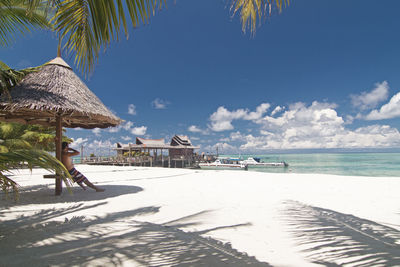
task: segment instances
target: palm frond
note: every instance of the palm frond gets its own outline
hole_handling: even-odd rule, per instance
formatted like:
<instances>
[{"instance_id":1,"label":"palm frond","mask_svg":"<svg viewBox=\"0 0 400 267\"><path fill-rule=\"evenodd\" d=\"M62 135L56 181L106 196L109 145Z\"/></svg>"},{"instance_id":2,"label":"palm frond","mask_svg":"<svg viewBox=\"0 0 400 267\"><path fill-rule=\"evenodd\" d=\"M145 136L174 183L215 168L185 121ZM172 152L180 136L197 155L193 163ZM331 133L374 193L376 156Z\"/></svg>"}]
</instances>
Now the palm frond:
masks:
<instances>
[{"instance_id":1,"label":"palm frond","mask_svg":"<svg viewBox=\"0 0 400 267\"><path fill-rule=\"evenodd\" d=\"M0 172L0 186L3 192L5 192L6 198L11 188L14 193L14 199L17 200L18 200L19 196L18 191L19 193L18 186L19 187L17 183L11 179L7 177L7 176Z\"/></svg>"},{"instance_id":2,"label":"palm frond","mask_svg":"<svg viewBox=\"0 0 400 267\"><path fill-rule=\"evenodd\" d=\"M43 1L34 0L35 5L28 3L30 1L20 0L0 0L0 46L7 46L11 42L15 40L17 34L23 34L30 31L33 28L37 27L44 28L48 28L50 25L48 20L48 16L47 10L42 6L44 5L39 5L39 2L43 3Z\"/></svg>"},{"instance_id":3,"label":"palm frond","mask_svg":"<svg viewBox=\"0 0 400 267\"><path fill-rule=\"evenodd\" d=\"M29 125L25 124L4 122L0 122L0 144L8 149L8 150L21 149L21 148L26 149L30 148L43 150L48 151L55 151L55 127L50 127L38 125ZM62 141L69 142L73 141L65 135L65 129L63 129L63 134Z\"/></svg>"},{"instance_id":4,"label":"palm frond","mask_svg":"<svg viewBox=\"0 0 400 267\"><path fill-rule=\"evenodd\" d=\"M303 252L305 257L311 262L324 266L341 266L345 265L358 266L400 266L400 233L399 229L373 221L355 216L351 214L346 214L333 210L308 205L298 202L289 200L285 202L286 206L283 217L295 244Z\"/></svg>"},{"instance_id":5,"label":"palm frond","mask_svg":"<svg viewBox=\"0 0 400 267\"><path fill-rule=\"evenodd\" d=\"M4 62L0 61L0 94L3 94L9 97L9 92L13 86L14 86L20 81L28 74L39 70L41 66L36 67L32 68L28 68L20 70L16 70L11 68L6 64Z\"/></svg>"},{"instance_id":6,"label":"palm frond","mask_svg":"<svg viewBox=\"0 0 400 267\"><path fill-rule=\"evenodd\" d=\"M0 146L0 153L4 153L9 152L9 151L8 147L2 144ZM0 140L0 141L4 141L2 140ZM0 142L0 143L4 143L2 142Z\"/></svg>"},{"instance_id":7,"label":"palm frond","mask_svg":"<svg viewBox=\"0 0 400 267\"><path fill-rule=\"evenodd\" d=\"M62 163L53 156L46 152L40 150L22 149L18 149L20 150L15 150L4 153L0 153L0 186L6 194L12 189L13 189L17 197L18 195L18 184L6 175L12 173L14 169L21 167L21 164L27 164L27 165L31 171L33 167L40 167L45 169L49 171L53 171L59 174L67 186L69 191L72 183L72 179L70 175Z\"/></svg>"},{"instance_id":8,"label":"palm frond","mask_svg":"<svg viewBox=\"0 0 400 267\"><path fill-rule=\"evenodd\" d=\"M5 141L1 144L8 148L9 151L12 151L16 149L30 149L32 148L31 144L27 141L19 139L6 139L8 140L3 140Z\"/></svg>"},{"instance_id":9,"label":"palm frond","mask_svg":"<svg viewBox=\"0 0 400 267\"><path fill-rule=\"evenodd\" d=\"M8 138L12 136L10 135L15 135L16 128L14 123L0 123L0 135L3 140Z\"/></svg>"},{"instance_id":10,"label":"palm frond","mask_svg":"<svg viewBox=\"0 0 400 267\"><path fill-rule=\"evenodd\" d=\"M47 133L36 131L29 130L25 130L24 134L21 137L22 140L29 143L30 144L35 148L39 148L48 151L52 150L54 147L55 134L53 133Z\"/></svg>"},{"instance_id":11,"label":"palm frond","mask_svg":"<svg viewBox=\"0 0 400 267\"><path fill-rule=\"evenodd\" d=\"M68 53L75 53L75 64L79 66L82 72L86 74L90 73L93 69L99 55L100 50L107 47L111 41L117 40L118 41L120 37L119 33L123 29L127 38L128 36L128 26L126 18L128 14L134 27L138 26L141 23L145 24L149 22L150 17L156 8L161 8L166 2L166 0L126 0L124 4L122 0L99 1L97 0L64 0L57 4L57 11L53 20L56 32L60 33L60 38L67 40L64 46Z\"/></svg>"},{"instance_id":12,"label":"palm frond","mask_svg":"<svg viewBox=\"0 0 400 267\"><path fill-rule=\"evenodd\" d=\"M290 5L290 0L232 0L231 5L231 10L234 15L239 12L241 21L242 27L243 32L246 32L247 28L250 28L250 32L254 35L256 31L257 21L261 21L264 17L271 16L273 8L277 8L278 11L281 12L283 7Z\"/></svg>"}]
</instances>

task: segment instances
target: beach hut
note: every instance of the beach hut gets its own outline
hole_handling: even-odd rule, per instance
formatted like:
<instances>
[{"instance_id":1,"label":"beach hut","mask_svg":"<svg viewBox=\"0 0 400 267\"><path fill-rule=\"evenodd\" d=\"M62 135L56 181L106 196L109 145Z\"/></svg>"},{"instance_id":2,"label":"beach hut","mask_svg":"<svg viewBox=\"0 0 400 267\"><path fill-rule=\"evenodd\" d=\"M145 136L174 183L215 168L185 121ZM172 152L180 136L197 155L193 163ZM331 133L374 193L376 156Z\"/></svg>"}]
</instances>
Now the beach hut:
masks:
<instances>
[{"instance_id":1,"label":"beach hut","mask_svg":"<svg viewBox=\"0 0 400 267\"><path fill-rule=\"evenodd\" d=\"M124 145L117 142L117 148L116 148L118 155L122 156L125 152L148 152L153 151L154 154L157 155L157 151L160 150L162 155L162 150L168 150L170 158L180 158L183 156L189 156L193 155L194 149L198 149L198 147L193 146L187 136L175 135L171 140L170 145L164 143L164 139L148 139L137 137L135 144L128 144Z\"/></svg>"},{"instance_id":2,"label":"beach hut","mask_svg":"<svg viewBox=\"0 0 400 267\"><path fill-rule=\"evenodd\" d=\"M129 152L129 156L134 152L147 152L150 154L151 150L153 153L153 159L156 167L160 165L164 166L163 150L168 150L169 155L168 158L168 166L171 167L171 160L174 166L179 166L183 167L186 161L190 165L193 160L194 156L194 150L199 148L192 145L188 137L180 135L176 135L171 139L171 143L169 144L164 143L164 139L147 139L139 137L136 137L136 141L135 144L123 144L117 143L117 147L115 149L119 158L122 159L125 157L123 155ZM161 162L157 159L158 151L161 151Z\"/></svg>"},{"instance_id":3,"label":"beach hut","mask_svg":"<svg viewBox=\"0 0 400 267\"><path fill-rule=\"evenodd\" d=\"M150 153L151 150L153 153L154 158L156 161L157 157L158 151L161 151L161 156L163 150L167 150L169 147L169 145L165 144L164 139L148 139L137 137L136 136L136 140L135 144L128 144L124 145L119 143L117 143L117 154L120 158L125 153L129 152L130 155L133 152L146 152Z\"/></svg>"},{"instance_id":4,"label":"beach hut","mask_svg":"<svg viewBox=\"0 0 400 267\"><path fill-rule=\"evenodd\" d=\"M188 136L179 135L175 135L171 140L169 152L170 157L173 158L185 157L189 157L193 155L194 149L195 149L199 148L192 145L190 140L189 140Z\"/></svg>"},{"instance_id":5,"label":"beach hut","mask_svg":"<svg viewBox=\"0 0 400 267\"><path fill-rule=\"evenodd\" d=\"M10 95L2 95L0 102L0 121L11 122L17 122L27 124L36 124L56 127L56 155L57 159L61 160L62 127L74 128L78 127L87 129L100 128L106 128L120 124L123 121L110 112L101 101L84 83L73 71L71 67L60 57L56 58L45 64L36 72L31 73L24 77L24 79L11 90ZM56 179L56 196L62 193L62 186L61 179Z\"/></svg>"}]
</instances>

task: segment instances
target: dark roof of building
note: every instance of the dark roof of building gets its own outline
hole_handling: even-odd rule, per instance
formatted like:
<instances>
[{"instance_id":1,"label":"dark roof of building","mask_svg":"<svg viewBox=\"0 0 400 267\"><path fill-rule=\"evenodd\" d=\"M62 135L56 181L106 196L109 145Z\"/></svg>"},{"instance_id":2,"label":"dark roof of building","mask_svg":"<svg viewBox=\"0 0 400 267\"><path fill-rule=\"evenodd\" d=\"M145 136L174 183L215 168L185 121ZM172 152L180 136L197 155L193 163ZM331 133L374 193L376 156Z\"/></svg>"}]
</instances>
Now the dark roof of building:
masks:
<instances>
[{"instance_id":1,"label":"dark roof of building","mask_svg":"<svg viewBox=\"0 0 400 267\"><path fill-rule=\"evenodd\" d=\"M192 146L192 145L188 137L188 136L179 135L175 135L171 140L171 143L169 143L173 146L180 146L178 145L187 146Z\"/></svg>"}]
</instances>

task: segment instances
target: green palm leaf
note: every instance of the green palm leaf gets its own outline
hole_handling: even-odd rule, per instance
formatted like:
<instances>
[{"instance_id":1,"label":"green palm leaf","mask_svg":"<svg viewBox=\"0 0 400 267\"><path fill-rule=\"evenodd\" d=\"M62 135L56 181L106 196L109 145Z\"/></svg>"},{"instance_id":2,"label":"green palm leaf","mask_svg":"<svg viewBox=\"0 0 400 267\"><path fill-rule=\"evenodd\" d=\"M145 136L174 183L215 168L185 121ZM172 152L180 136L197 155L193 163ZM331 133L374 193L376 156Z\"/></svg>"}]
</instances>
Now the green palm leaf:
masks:
<instances>
[{"instance_id":1,"label":"green palm leaf","mask_svg":"<svg viewBox=\"0 0 400 267\"><path fill-rule=\"evenodd\" d=\"M140 23L144 24L148 23L156 8L160 8L166 4L166 0L59 0L0 0L0 45L6 45L15 38L16 32L28 32L33 27L50 27L48 20L48 10L54 10L51 22L62 40L66 40L64 47L68 53L75 54L75 64L80 67L81 71L87 74L92 71L97 60L101 49L105 49L113 40L119 40L121 29L128 38L127 16L129 17L133 26L137 27ZM230 0L233 14L240 13L243 32L249 27L253 35L256 30L257 21L261 21L263 17L270 16L273 8L281 11L283 7L290 4L290 0ZM5 74L0 74L0 84L2 88L7 85L1 77Z\"/></svg>"},{"instance_id":2,"label":"green palm leaf","mask_svg":"<svg viewBox=\"0 0 400 267\"><path fill-rule=\"evenodd\" d=\"M29 74L29 73L38 71L41 67L41 66L36 67L32 68L28 68L20 70L16 70L11 68L6 64L4 62L0 61L0 94L3 94L9 97L9 92L13 86L14 86L25 77L25 75ZM0 24L1 26L1 21Z\"/></svg>"},{"instance_id":3,"label":"green palm leaf","mask_svg":"<svg viewBox=\"0 0 400 267\"><path fill-rule=\"evenodd\" d=\"M6 194L12 189L14 191L16 199L18 196L18 184L7 176L7 174L11 174L15 168L20 168L22 163L26 163L31 171L34 166L43 168L49 171L54 171L60 175L66 184L68 189L70 189L72 183L72 179L70 175L62 163L53 156L46 152L39 150L32 150L20 149L18 150L11 151L4 153L0 153L0 186Z\"/></svg>"},{"instance_id":4,"label":"green palm leaf","mask_svg":"<svg viewBox=\"0 0 400 267\"><path fill-rule=\"evenodd\" d=\"M24 140L20 139L6 139L8 140L3 140L5 141L1 144L4 146L9 150L7 151L12 151L16 149L32 149L32 147L30 143Z\"/></svg>"},{"instance_id":5,"label":"green palm leaf","mask_svg":"<svg viewBox=\"0 0 400 267\"><path fill-rule=\"evenodd\" d=\"M49 27L49 24L47 16L47 11L43 5L39 5L35 4L35 8L33 8L33 5L24 0L0 0L0 46L7 46L11 42L15 40L17 33L23 34L27 32L30 32L31 28L38 27L44 28ZM39 2L35 0L34 2Z\"/></svg>"},{"instance_id":6,"label":"green palm leaf","mask_svg":"<svg viewBox=\"0 0 400 267\"><path fill-rule=\"evenodd\" d=\"M93 0L65 0L58 3L56 7L57 11L53 20L56 32L60 33L61 39L67 39L64 48L67 48L69 53L75 53L75 63L81 67L82 72L87 73L91 72L102 48L106 48L112 40L119 40L120 36L120 32L123 28L124 33L128 38L128 29L126 17L129 16L134 27L138 26L141 23L148 23L151 14L157 7L160 8L165 4L166 0L125 0L125 3L121 0L107 0L103 1Z\"/></svg>"}]
</instances>

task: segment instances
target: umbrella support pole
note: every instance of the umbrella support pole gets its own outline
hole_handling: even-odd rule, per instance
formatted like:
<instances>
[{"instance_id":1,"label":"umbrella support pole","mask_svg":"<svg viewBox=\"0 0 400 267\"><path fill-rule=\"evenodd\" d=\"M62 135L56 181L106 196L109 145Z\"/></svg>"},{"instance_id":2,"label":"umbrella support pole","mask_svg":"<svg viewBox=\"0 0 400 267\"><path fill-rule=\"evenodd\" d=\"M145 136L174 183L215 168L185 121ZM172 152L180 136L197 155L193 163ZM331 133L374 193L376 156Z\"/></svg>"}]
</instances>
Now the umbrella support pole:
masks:
<instances>
[{"instance_id":1,"label":"umbrella support pole","mask_svg":"<svg viewBox=\"0 0 400 267\"><path fill-rule=\"evenodd\" d=\"M56 152L56 157L61 163L62 157L62 120L61 116L57 115L56 118L56 136L55 140ZM55 185L55 195L60 195L62 192L62 180L59 174L56 174Z\"/></svg>"}]
</instances>

